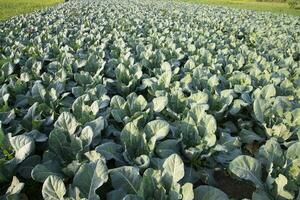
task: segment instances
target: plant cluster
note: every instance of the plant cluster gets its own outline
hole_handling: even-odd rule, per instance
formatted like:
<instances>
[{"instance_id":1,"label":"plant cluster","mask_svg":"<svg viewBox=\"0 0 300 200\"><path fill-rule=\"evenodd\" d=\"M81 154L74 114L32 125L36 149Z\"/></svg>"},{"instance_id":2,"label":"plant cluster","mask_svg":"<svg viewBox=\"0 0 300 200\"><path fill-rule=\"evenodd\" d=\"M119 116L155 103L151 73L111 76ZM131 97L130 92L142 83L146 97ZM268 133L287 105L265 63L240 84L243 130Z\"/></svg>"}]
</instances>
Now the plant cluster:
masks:
<instances>
[{"instance_id":1,"label":"plant cluster","mask_svg":"<svg viewBox=\"0 0 300 200\"><path fill-rule=\"evenodd\" d=\"M221 172L233 180L251 186L253 194L246 198L256 200L289 199L299 199L300 173L300 18L260 13L250 11L163 1L151 1L84 0L70 2L34 13L13 18L0 24L0 193L3 199L36 199L57 200L68 199L149 200L153 199L172 200L225 200L239 197L218 186L217 172Z\"/></svg>"}]
</instances>

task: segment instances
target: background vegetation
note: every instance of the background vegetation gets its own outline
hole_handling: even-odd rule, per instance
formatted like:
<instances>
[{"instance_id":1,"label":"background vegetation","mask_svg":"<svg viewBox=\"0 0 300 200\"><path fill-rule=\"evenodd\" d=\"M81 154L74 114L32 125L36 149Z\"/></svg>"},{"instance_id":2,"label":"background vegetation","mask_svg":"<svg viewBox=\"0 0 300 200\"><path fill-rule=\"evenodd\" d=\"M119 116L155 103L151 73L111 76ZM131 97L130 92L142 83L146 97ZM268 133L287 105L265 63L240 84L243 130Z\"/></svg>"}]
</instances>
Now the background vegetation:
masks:
<instances>
[{"instance_id":1,"label":"background vegetation","mask_svg":"<svg viewBox=\"0 0 300 200\"><path fill-rule=\"evenodd\" d=\"M268 11L276 13L285 14L289 14L293 15L300 16L300 0L241 0L177 0L182 1L194 3L199 3L217 5L225 6L243 9L248 9L258 11ZM16 15L31 12L35 10L39 9L59 3L63 2L65 0L0 0L0 20L4 20Z\"/></svg>"},{"instance_id":2,"label":"background vegetation","mask_svg":"<svg viewBox=\"0 0 300 200\"><path fill-rule=\"evenodd\" d=\"M247 0L180 0L182 1L196 3L201 3L208 4L225 6L243 9L246 9L258 11L267 11L282 14L289 14L293 15L300 16L300 11L299 4L298 2L298 6L297 3L294 8L290 7L288 3L291 1L300 1L298 0L287 0L287 2L282 1L278 0L272 1L267 1L261 2L263 1Z\"/></svg>"},{"instance_id":3,"label":"background vegetation","mask_svg":"<svg viewBox=\"0 0 300 200\"><path fill-rule=\"evenodd\" d=\"M52 5L62 2L64 1L62 0L0 0L0 20L8 19L10 17L21 14L31 12L35 10L39 9Z\"/></svg>"}]
</instances>

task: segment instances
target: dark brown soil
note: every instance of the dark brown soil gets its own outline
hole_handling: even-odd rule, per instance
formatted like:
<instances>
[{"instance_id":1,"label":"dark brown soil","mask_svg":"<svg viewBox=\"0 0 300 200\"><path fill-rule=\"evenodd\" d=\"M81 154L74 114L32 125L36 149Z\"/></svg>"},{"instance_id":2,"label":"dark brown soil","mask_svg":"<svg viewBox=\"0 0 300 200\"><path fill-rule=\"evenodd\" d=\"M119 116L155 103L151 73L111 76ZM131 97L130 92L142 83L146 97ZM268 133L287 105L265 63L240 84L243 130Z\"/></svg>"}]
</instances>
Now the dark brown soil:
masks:
<instances>
[{"instance_id":1,"label":"dark brown soil","mask_svg":"<svg viewBox=\"0 0 300 200\"><path fill-rule=\"evenodd\" d=\"M237 199L250 198L250 200L253 192L254 192L255 188L249 182L245 181L239 181L231 178L228 174L223 171L216 171L214 174L214 175L216 182L216 187L217 187L226 193L229 197Z\"/></svg>"}]
</instances>

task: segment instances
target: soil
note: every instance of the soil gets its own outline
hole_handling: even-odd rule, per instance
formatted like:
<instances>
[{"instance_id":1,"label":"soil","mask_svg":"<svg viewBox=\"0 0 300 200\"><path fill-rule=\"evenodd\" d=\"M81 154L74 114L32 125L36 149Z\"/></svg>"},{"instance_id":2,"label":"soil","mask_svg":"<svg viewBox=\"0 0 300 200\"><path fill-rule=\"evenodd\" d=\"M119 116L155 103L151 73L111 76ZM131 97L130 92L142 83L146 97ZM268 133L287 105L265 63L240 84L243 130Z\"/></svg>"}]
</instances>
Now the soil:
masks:
<instances>
[{"instance_id":1,"label":"soil","mask_svg":"<svg viewBox=\"0 0 300 200\"><path fill-rule=\"evenodd\" d=\"M250 183L246 181L241 181L233 179L225 172L223 171L217 171L214 173L214 177L216 181L216 187L217 187L227 194L230 197L236 199L250 198L251 199L252 194L255 190L255 187L252 186L251 183Z\"/></svg>"}]
</instances>

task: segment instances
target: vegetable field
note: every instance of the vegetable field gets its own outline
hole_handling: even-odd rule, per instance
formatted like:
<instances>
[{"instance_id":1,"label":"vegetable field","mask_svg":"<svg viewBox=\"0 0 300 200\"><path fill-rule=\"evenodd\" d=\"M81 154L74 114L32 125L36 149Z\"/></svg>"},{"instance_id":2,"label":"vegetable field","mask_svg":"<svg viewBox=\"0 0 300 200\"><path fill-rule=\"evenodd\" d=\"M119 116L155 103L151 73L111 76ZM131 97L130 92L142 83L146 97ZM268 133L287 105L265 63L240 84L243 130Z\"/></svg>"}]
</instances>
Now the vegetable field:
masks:
<instances>
[{"instance_id":1,"label":"vegetable field","mask_svg":"<svg viewBox=\"0 0 300 200\"><path fill-rule=\"evenodd\" d=\"M116 0L75 0L24 16L19 16L0 23L0 195L4 199L16 199L77 200L81 199L134 200L215 200L238 199L269 200L300 199L300 17L279 15L203 5L147 0L143 1L133 0L120 1Z\"/></svg>"},{"instance_id":2,"label":"vegetable field","mask_svg":"<svg viewBox=\"0 0 300 200\"><path fill-rule=\"evenodd\" d=\"M298 16L300 16L300 6L299 4L297 8L291 8L288 2L292 1L296 2L298 1L300 5L300 3L300 1L297 0L177 0L180 1L195 3L199 3L212 5L216 5L230 7L242 9L246 9L253 10L261 12L270 12L280 14L288 14Z\"/></svg>"}]
</instances>

